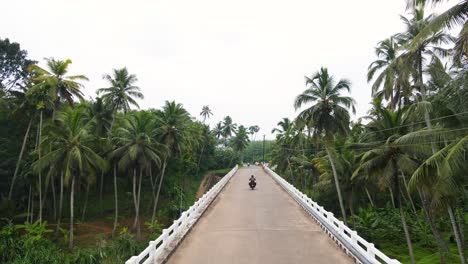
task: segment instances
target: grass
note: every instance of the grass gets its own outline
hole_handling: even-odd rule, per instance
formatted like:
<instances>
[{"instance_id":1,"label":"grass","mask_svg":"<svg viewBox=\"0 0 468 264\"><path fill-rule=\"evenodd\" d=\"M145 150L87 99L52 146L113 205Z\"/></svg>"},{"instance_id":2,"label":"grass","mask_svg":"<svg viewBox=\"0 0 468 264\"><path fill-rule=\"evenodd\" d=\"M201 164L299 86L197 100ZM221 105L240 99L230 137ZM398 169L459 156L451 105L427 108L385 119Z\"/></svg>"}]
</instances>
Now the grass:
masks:
<instances>
[{"instance_id":1,"label":"grass","mask_svg":"<svg viewBox=\"0 0 468 264\"><path fill-rule=\"evenodd\" d=\"M422 243L413 243L413 249L415 257L416 263L421 264L431 264L440 263L439 253L436 247L429 248ZM410 258L408 253L408 249L405 243L401 244L389 243L381 243L379 249L384 253L391 258L397 259L402 263L410 263ZM448 244L451 254L445 257L446 264L457 264L461 263L457 248L455 244L449 243ZM465 254L468 253L465 249Z\"/></svg>"}]
</instances>

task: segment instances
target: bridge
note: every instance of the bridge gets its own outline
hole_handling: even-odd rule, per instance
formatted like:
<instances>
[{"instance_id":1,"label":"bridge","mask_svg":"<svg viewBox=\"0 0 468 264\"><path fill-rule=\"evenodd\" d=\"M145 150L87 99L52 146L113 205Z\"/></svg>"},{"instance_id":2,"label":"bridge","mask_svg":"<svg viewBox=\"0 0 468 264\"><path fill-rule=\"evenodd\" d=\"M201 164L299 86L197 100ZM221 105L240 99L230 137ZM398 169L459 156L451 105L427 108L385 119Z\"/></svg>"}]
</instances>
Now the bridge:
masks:
<instances>
[{"instance_id":1,"label":"bridge","mask_svg":"<svg viewBox=\"0 0 468 264\"><path fill-rule=\"evenodd\" d=\"M269 168L254 166L240 168L236 166L191 207L155 240L150 242L148 247L137 256L130 258L125 264L154 263L166 263L170 264L191 263L209 264L214 263L361 263L388 263L395 264L400 262L388 257L327 211L298 190ZM249 190L248 179L252 174L256 176L258 184L256 190Z\"/></svg>"}]
</instances>

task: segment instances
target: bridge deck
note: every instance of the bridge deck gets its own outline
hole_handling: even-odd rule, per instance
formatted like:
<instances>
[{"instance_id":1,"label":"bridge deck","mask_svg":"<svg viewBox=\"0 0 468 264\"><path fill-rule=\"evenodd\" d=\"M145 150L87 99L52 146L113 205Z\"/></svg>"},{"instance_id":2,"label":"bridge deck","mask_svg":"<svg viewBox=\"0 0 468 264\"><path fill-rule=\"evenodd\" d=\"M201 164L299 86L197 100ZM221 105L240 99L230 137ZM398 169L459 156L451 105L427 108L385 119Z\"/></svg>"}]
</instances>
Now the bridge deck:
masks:
<instances>
[{"instance_id":1,"label":"bridge deck","mask_svg":"<svg viewBox=\"0 0 468 264\"><path fill-rule=\"evenodd\" d=\"M319 227L285 191L268 175L259 168L260 167L241 168L207 210L167 262L171 264L184 263L217 264L234 263L331 263L352 263L351 259L345 255ZM256 176L258 184L257 189L253 191L248 188L248 179L252 173Z\"/></svg>"}]
</instances>

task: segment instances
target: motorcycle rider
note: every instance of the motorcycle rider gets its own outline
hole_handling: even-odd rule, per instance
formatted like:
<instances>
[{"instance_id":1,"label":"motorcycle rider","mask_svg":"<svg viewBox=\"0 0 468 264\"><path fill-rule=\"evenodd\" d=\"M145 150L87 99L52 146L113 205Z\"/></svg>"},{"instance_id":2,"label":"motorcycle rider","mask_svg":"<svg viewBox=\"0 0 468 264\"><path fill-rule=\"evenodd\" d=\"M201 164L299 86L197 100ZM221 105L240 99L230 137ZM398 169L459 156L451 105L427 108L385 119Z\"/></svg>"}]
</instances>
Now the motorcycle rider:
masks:
<instances>
[{"instance_id":1,"label":"motorcycle rider","mask_svg":"<svg viewBox=\"0 0 468 264\"><path fill-rule=\"evenodd\" d=\"M250 180L249 178L249 182L254 181L252 182L256 182L256 177L255 179L254 175L251 175Z\"/></svg>"},{"instance_id":2,"label":"motorcycle rider","mask_svg":"<svg viewBox=\"0 0 468 264\"><path fill-rule=\"evenodd\" d=\"M250 175L252 176L249 178L249 185L252 190L255 188L256 184L256 177L255 179L254 175Z\"/></svg>"}]
</instances>

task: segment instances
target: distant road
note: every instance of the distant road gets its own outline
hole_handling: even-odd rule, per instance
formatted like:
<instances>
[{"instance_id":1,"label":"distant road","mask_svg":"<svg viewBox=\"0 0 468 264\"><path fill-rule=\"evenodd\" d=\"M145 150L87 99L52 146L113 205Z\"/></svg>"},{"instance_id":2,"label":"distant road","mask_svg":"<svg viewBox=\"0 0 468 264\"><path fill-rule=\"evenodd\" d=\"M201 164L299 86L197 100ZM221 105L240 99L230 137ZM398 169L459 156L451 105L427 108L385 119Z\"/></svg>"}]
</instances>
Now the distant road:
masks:
<instances>
[{"instance_id":1,"label":"distant road","mask_svg":"<svg viewBox=\"0 0 468 264\"><path fill-rule=\"evenodd\" d=\"M317 264L328 263L332 264L347 263L353 263L302 209L276 182L259 167L241 168L216 199L166 263L173 264L239 264L244 263L253 264L257 263L271 264L282 263L286 264L297 263L313 263ZM258 188L252 191L248 185L248 179L253 173L257 179Z\"/></svg>"}]
</instances>

